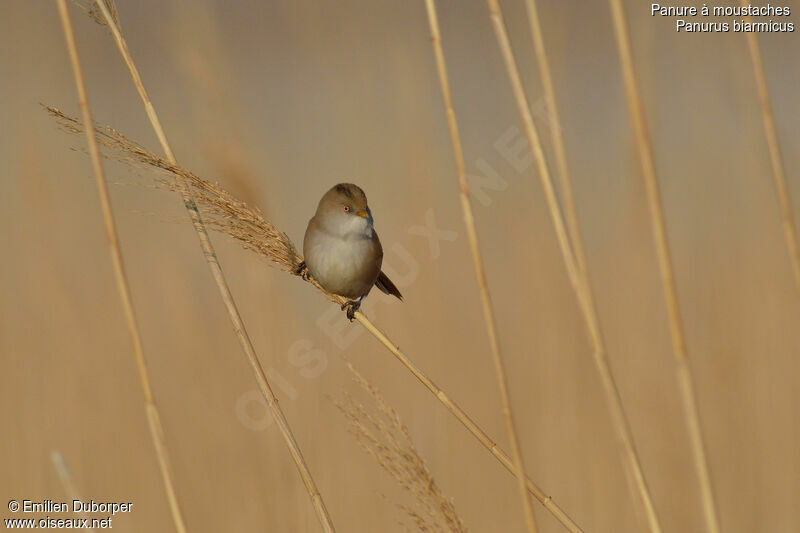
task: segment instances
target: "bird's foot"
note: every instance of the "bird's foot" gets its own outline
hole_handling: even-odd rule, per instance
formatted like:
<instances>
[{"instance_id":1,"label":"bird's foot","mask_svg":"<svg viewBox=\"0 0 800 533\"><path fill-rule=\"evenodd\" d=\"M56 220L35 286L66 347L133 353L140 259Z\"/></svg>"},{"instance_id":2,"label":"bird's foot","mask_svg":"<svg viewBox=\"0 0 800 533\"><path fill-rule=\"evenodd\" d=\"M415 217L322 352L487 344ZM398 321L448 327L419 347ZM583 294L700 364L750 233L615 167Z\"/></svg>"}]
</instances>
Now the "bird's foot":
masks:
<instances>
[{"instance_id":1,"label":"bird's foot","mask_svg":"<svg viewBox=\"0 0 800 533\"><path fill-rule=\"evenodd\" d=\"M295 274L299 276L306 281L310 280L311 276L305 261L303 261L296 267Z\"/></svg>"},{"instance_id":2,"label":"bird's foot","mask_svg":"<svg viewBox=\"0 0 800 533\"><path fill-rule=\"evenodd\" d=\"M346 315L351 323L355 318L355 313L359 310L362 298L355 300L349 300L343 304L342 303L341 309L346 311Z\"/></svg>"}]
</instances>

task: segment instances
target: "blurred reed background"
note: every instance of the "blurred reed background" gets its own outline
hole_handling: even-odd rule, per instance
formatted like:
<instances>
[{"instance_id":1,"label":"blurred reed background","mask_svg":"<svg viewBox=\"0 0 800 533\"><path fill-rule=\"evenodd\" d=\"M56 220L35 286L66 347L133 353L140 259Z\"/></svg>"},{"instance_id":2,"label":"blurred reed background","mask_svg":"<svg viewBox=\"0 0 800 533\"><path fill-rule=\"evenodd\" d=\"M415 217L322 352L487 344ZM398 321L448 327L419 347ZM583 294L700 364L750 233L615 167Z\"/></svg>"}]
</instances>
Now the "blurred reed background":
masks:
<instances>
[{"instance_id":1,"label":"blurred reed background","mask_svg":"<svg viewBox=\"0 0 800 533\"><path fill-rule=\"evenodd\" d=\"M503 446L509 449L457 194L458 188L423 2L291 2L143 0L117 5L127 39L180 163L252 204L299 245L320 195L338 181L354 181L366 190L386 252L385 264L407 299L399 305L372 294L366 313ZM649 119L690 360L722 527L725 532L800 531L800 361L799 303L785 246L750 57L744 34L676 34L672 19L652 18L647 3L627 2L632 41ZM0 402L6 414L0 449L1 499L68 499L49 454L60 451L83 498L134 502L134 512L114 519L118 532L174 530L142 407L142 396L114 284L92 175L83 137L66 136L40 108L40 101L77 114L74 83L54 2L1 2L0 7L0 122L0 247L5 255L0 274ZM584 327L567 277L484 2L437 1L456 112L474 188L476 216L528 474L587 532L639 531ZM133 184L150 183L150 175L109 161L108 172L118 230L184 515L192 532L235 531L318 532L319 524L288 452L259 397L178 196ZM612 366L664 531L703 531L700 500L678 395L664 301L607 2L541 0L540 6L591 280ZM437 401L372 338L309 287L224 237L213 235L220 260L258 352L339 532L401 531L403 493L357 444L331 398L358 391L341 356L346 356L398 412L432 474L471 531L525 531L515 482ZM73 8L79 46L95 119L161 152L109 32ZM790 192L799 206L800 41L795 33L759 35ZM503 2L511 40L546 148L552 145L523 1ZM540 532L563 531L557 521L534 502Z\"/></svg>"}]
</instances>

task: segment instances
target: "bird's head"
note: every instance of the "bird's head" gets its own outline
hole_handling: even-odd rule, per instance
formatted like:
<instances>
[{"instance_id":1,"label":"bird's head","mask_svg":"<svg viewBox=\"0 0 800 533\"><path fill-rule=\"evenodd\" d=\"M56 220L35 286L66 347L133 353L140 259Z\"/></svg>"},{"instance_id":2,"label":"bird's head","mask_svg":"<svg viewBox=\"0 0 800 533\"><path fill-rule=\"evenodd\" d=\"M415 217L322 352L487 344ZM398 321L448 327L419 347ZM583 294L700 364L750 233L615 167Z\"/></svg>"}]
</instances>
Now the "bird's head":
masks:
<instances>
[{"instance_id":1,"label":"bird's head","mask_svg":"<svg viewBox=\"0 0 800 533\"><path fill-rule=\"evenodd\" d=\"M350 234L355 234L371 238L373 229L373 218L367 203L366 195L361 188L353 184L345 183L340 183L331 188L322 198L318 206L316 216L325 227L330 231L343 236Z\"/></svg>"}]
</instances>

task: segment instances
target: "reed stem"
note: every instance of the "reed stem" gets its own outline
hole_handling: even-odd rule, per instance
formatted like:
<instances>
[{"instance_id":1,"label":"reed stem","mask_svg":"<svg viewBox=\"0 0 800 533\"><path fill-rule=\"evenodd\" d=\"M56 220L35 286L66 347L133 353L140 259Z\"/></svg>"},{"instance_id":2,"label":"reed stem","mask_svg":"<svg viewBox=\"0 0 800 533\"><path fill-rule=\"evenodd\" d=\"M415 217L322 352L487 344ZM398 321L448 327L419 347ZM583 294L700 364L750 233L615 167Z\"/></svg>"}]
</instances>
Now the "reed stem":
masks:
<instances>
[{"instance_id":1,"label":"reed stem","mask_svg":"<svg viewBox=\"0 0 800 533\"><path fill-rule=\"evenodd\" d=\"M612 424L629 487L636 502L635 508L639 517L648 524L650 530L656 533L660 532L660 527L634 444L629 424L622 403L620 394L609 363L591 288L585 269L580 267L573 246L583 248L579 237L570 244L567 231L549 171L541 142L533 120L513 53L498 0L487 0L493 26L509 77L512 89L536 165L567 272L585 322L593 348L593 358L599 374L610 412Z\"/></svg>"},{"instance_id":2,"label":"reed stem","mask_svg":"<svg viewBox=\"0 0 800 533\"><path fill-rule=\"evenodd\" d=\"M51 460L68 498L70 501L81 500L81 496L73 479L69 468L63 456L59 451L56 450L51 452ZM91 523L90 517L82 509L78 514L79 517L86 520ZM90 526L84 529L90 533L94 533L95 529Z\"/></svg>"},{"instance_id":3,"label":"reed stem","mask_svg":"<svg viewBox=\"0 0 800 533\"><path fill-rule=\"evenodd\" d=\"M652 147L634 64L626 17L621 0L609 0L626 92L643 179L645 184L653 234L661 277L661 282L667 310L680 398L687 426L695 469L701 493L702 506L707 530L713 533L719 533L719 524L710 473L705 450L690 368L688 364L686 344L680 315L678 299L657 178Z\"/></svg>"},{"instance_id":4,"label":"reed stem","mask_svg":"<svg viewBox=\"0 0 800 533\"><path fill-rule=\"evenodd\" d=\"M579 270L586 272L587 268L584 255L584 249L581 237L568 166L562 128L548 59L544 42L536 0L526 0L526 6L544 95L549 121L553 135L553 143L556 161L566 215L566 220Z\"/></svg>"},{"instance_id":5,"label":"reed stem","mask_svg":"<svg viewBox=\"0 0 800 533\"><path fill-rule=\"evenodd\" d=\"M439 77L456 167L461 205L476 277L478 284L486 327L499 390L501 395L504 419L512 452L513 461L526 524L530 533L535 533L537 529L532 506L526 488L524 463L513 414L504 365L500 350L495 318L481 254L479 240L476 229L466 176L462 146L455 112L453 108L450 88L434 0L426 0L426 4L437 69Z\"/></svg>"},{"instance_id":6,"label":"reed stem","mask_svg":"<svg viewBox=\"0 0 800 533\"><path fill-rule=\"evenodd\" d=\"M117 289L122 305L126 323L133 347L138 372L144 396L146 413L151 436L156 452L162 477L176 530L180 533L187 531L176 493L174 477L158 412L151 386L140 335L133 307L130 289L125 271L116 229L101 156L94 129L88 126L85 131L99 196ZM93 124L92 116L69 11L65 0L57 0L58 7L77 89L79 106L85 124Z\"/></svg>"},{"instance_id":7,"label":"reed stem","mask_svg":"<svg viewBox=\"0 0 800 533\"><path fill-rule=\"evenodd\" d=\"M333 533L335 528L319 491L283 412L263 370L221 268L212 244L195 202L191 196L185 180L178 176L178 182L182 190L183 201L199 239L201 247L228 313L236 335L255 376L259 388L288 448L310 498L323 530L327 533ZM173 164L177 162L154 107L147 93L126 42L110 11L102 0L95 0L110 29L144 105L148 117L169 162ZM92 121L85 121L89 126ZM93 128L87 127L87 131Z\"/></svg>"},{"instance_id":8,"label":"reed stem","mask_svg":"<svg viewBox=\"0 0 800 533\"><path fill-rule=\"evenodd\" d=\"M800 256L791 202L784 171L784 167L776 131L770 96L768 89L757 34L750 32L745 32L748 45L753 64L754 75L761 107L762 120L769 152L775 185L781 212L781 219L788 253L797 289L800 291ZM742 0L741 5L745 8L748 4ZM746 17L749 22L752 17Z\"/></svg>"},{"instance_id":9,"label":"reed stem","mask_svg":"<svg viewBox=\"0 0 800 533\"><path fill-rule=\"evenodd\" d=\"M362 312L358 311L355 315L356 319L414 375L464 426L513 476L518 475L512 460L488 435L479 425L475 422L435 383L418 367L389 339L385 333L374 325ZM525 484L527 489L565 528L574 533L581 533L581 529L564 511L529 478L525 477ZM342 304L345 299L341 299Z\"/></svg>"}]
</instances>

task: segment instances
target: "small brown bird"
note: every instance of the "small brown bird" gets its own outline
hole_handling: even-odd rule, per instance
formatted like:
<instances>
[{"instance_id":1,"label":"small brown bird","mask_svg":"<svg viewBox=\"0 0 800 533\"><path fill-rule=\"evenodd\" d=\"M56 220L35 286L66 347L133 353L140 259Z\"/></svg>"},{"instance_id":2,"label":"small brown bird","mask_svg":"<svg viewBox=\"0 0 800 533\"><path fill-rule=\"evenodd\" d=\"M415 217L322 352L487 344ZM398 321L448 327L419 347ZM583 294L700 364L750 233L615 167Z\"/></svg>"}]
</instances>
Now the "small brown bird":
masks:
<instances>
[{"instance_id":1,"label":"small brown bird","mask_svg":"<svg viewBox=\"0 0 800 533\"><path fill-rule=\"evenodd\" d=\"M320 200L315 215L310 219L304 238L303 249L305 260L298 268L298 273L305 276L307 271L326 291L349 298L342 308L347 310L347 316L351 322L362 301L375 285L386 294L393 295L402 300L401 292L381 270L383 252L378 236L373 227L373 219L364 191L354 184L342 183L334 186Z\"/></svg>"}]
</instances>

